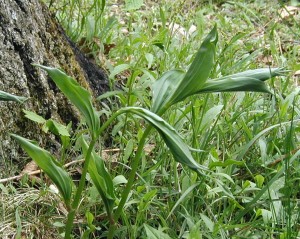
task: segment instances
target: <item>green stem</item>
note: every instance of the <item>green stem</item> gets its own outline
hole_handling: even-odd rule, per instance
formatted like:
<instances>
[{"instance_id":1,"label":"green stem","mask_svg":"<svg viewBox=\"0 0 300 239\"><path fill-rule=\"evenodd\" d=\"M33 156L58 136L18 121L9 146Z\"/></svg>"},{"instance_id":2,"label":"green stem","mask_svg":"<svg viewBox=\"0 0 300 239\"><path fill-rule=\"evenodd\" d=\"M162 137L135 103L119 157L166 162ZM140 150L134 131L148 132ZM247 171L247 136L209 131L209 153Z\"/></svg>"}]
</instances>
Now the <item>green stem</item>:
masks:
<instances>
[{"instance_id":1,"label":"green stem","mask_svg":"<svg viewBox=\"0 0 300 239\"><path fill-rule=\"evenodd\" d=\"M114 214L114 221L117 222L121 214L130 192L135 179L136 174L140 160L144 147L147 137L149 134L152 127L153 126L149 125L144 132L144 133L139 143L139 145L132 163L131 167L131 171L129 175L127 184L122 194L121 200ZM112 239L114 235L116 224L110 226L107 239Z\"/></svg>"},{"instance_id":2,"label":"green stem","mask_svg":"<svg viewBox=\"0 0 300 239\"><path fill-rule=\"evenodd\" d=\"M82 172L78 187L75 194L73 202L71 208L70 212L68 214L66 226L65 237L65 239L70 239L75 215L80 201L83 189L84 189L87 171L88 171L88 166L91 158L91 154L93 149L96 142L96 141L97 140L93 139L90 144L87 152L85 158L84 166Z\"/></svg>"},{"instance_id":3,"label":"green stem","mask_svg":"<svg viewBox=\"0 0 300 239\"><path fill-rule=\"evenodd\" d=\"M117 228L117 224L115 222L114 224L110 224L108 233L107 238L108 239L113 239L114 234Z\"/></svg>"},{"instance_id":4,"label":"green stem","mask_svg":"<svg viewBox=\"0 0 300 239\"><path fill-rule=\"evenodd\" d=\"M71 209L68 214L67 219L65 235L65 239L70 239L75 215L80 201L81 195L85 185L86 176L91 156L96 140L99 136L113 121L116 117L125 112L127 112L125 108L114 113L100 128L96 134L95 138L92 140L90 144L87 152L85 157L85 161L78 187L72 204ZM115 224L113 219L111 215L108 215L111 223L111 228Z\"/></svg>"},{"instance_id":5,"label":"green stem","mask_svg":"<svg viewBox=\"0 0 300 239\"><path fill-rule=\"evenodd\" d=\"M116 112L101 126L96 135L96 138L98 138L103 131L114 121L116 117L125 112L126 112L126 108L122 108L124 109L121 109Z\"/></svg>"}]
</instances>

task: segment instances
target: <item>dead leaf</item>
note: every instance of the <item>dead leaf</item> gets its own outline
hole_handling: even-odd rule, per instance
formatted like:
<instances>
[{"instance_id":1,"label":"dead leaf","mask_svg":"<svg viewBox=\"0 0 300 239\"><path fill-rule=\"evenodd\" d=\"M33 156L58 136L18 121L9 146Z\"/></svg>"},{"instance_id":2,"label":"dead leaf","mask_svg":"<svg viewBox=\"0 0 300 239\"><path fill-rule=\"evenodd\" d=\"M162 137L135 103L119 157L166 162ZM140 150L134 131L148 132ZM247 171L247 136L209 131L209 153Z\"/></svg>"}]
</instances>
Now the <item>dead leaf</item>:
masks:
<instances>
[{"instance_id":1,"label":"dead leaf","mask_svg":"<svg viewBox=\"0 0 300 239\"><path fill-rule=\"evenodd\" d=\"M294 76L300 76L300 70L297 70L294 74Z\"/></svg>"},{"instance_id":2,"label":"dead leaf","mask_svg":"<svg viewBox=\"0 0 300 239\"><path fill-rule=\"evenodd\" d=\"M38 168L37 164L33 161L32 161L28 163L27 163L21 173L24 174L32 172L36 170L38 170Z\"/></svg>"},{"instance_id":3,"label":"dead leaf","mask_svg":"<svg viewBox=\"0 0 300 239\"><path fill-rule=\"evenodd\" d=\"M300 9L299 7L289 6L283 6L285 7L281 8L278 12L281 18L281 19L285 19L290 17L291 16L298 14Z\"/></svg>"},{"instance_id":4,"label":"dead leaf","mask_svg":"<svg viewBox=\"0 0 300 239\"><path fill-rule=\"evenodd\" d=\"M36 171L39 171L39 167L37 165L34 161L30 161L32 162L27 163L21 173L21 175L25 175L28 174L31 181L41 183L41 179L35 175Z\"/></svg>"},{"instance_id":5,"label":"dead leaf","mask_svg":"<svg viewBox=\"0 0 300 239\"><path fill-rule=\"evenodd\" d=\"M264 63L266 65L271 66L273 63L273 59L272 55L260 55L259 57L258 55L257 61L260 62Z\"/></svg>"}]
</instances>

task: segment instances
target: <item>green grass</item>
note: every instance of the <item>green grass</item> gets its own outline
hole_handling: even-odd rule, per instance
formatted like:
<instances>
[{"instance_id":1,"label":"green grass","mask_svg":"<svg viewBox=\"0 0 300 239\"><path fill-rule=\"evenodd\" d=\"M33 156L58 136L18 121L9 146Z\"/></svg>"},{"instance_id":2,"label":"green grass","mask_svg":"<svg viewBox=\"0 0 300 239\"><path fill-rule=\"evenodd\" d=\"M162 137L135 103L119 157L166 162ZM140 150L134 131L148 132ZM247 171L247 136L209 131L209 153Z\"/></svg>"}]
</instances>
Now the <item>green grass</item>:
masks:
<instances>
[{"instance_id":1,"label":"green grass","mask_svg":"<svg viewBox=\"0 0 300 239\"><path fill-rule=\"evenodd\" d=\"M299 13L288 18L281 19L277 11L283 6L273 1L234 1L222 4L218 1L160 1L160 4L146 1L142 7L136 10L126 10L126 6L118 1L117 5L107 2L102 14L101 5L89 5L87 1L53 1L52 9L74 41L86 40L81 47L87 49L97 62L109 72L111 89L123 91L115 97L108 97L100 112L110 117L117 108L113 101L118 100L121 106L141 106L147 108L151 105L151 94L150 89L157 78L167 71L178 67L186 70L204 37L216 23L219 31L219 41L217 47L217 63L209 78L219 77L250 69L265 67L285 67L290 71L284 76L277 77L268 82L272 95L257 93L218 93L192 96L183 102L173 106L164 115L164 119L177 129L185 142L192 147L203 151L193 153L194 158L200 163L210 168L205 177L200 177L194 172L175 161L159 135L153 133L146 143L156 146L150 153L143 152L135 180L116 231L116 238L168 238L212 238L278 238L283 239L298 238L300 212L299 207L299 118L298 77L293 72L300 70L299 53ZM26 238L41 238L47 234L51 238L60 238L61 228L65 221L57 195L50 191L45 183L40 191L20 183L14 186L7 184L1 186L1 218L0 235L4 238L16 235L19 229ZM114 161L108 160L107 165L113 177L120 175L128 177L137 146L145 129L143 122L128 114L120 115L111 132L112 147L125 152L111 155ZM75 223L76 239L95 226L89 238L106 238L109 225L105 215L104 206L93 185L85 190ZM198 30L188 36L184 36L168 27L175 23L188 30L194 24ZM120 183L116 191L117 199L123 191L124 184ZM107 54L103 54L108 44L116 45ZM89 221L88 210L95 217ZM97 22L97 27L93 27L93 22ZM279 159L279 164L273 164Z\"/></svg>"}]
</instances>

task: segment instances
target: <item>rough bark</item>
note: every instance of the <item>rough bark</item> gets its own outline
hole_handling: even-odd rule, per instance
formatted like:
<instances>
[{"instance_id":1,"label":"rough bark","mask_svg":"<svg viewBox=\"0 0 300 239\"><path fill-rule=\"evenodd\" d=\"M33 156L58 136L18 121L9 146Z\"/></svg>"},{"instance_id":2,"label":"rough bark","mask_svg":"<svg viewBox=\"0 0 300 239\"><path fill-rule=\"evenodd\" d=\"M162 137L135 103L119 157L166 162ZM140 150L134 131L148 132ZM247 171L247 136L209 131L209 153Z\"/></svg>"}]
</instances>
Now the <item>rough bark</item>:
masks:
<instances>
[{"instance_id":1,"label":"rough bark","mask_svg":"<svg viewBox=\"0 0 300 239\"><path fill-rule=\"evenodd\" d=\"M50 66L59 67L72 76L83 86L92 91L95 95L99 95L109 88L105 73L94 64L88 61L75 46L66 36L54 17L50 14L46 6L38 0L0 0L0 90L21 96L29 97L29 100L22 105L12 102L0 102L0 170L0 177L3 177L4 169L12 166L11 161L15 165L19 163L23 164L23 153L19 146L8 135L9 132L18 134L31 139L38 141L42 146L49 142L49 135L44 134L37 125L24 118L22 109L32 110L46 118L52 118L66 123L70 121L74 123L78 122L78 115L76 111L59 91L49 78L46 73L36 68L31 64L35 63ZM14 173L11 170L9 174Z\"/></svg>"}]
</instances>

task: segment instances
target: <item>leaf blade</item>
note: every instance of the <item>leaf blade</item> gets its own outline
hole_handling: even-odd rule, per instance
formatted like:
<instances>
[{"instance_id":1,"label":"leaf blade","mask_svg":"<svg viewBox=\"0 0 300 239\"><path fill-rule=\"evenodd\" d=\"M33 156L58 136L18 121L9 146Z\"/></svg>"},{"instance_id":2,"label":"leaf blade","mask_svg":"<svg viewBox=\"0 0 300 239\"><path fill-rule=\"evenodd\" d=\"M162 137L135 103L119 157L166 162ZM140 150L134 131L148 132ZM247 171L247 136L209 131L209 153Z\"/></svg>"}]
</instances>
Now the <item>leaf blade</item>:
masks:
<instances>
[{"instance_id":1,"label":"leaf blade","mask_svg":"<svg viewBox=\"0 0 300 239\"><path fill-rule=\"evenodd\" d=\"M194 159L190 151L189 147L185 144L180 136L176 130L159 116L156 114L146 109L137 107L128 107L121 109L125 112L130 112L134 114L138 115L146 120L155 127L163 139L170 150L176 161L179 162L200 173L200 170L207 170L207 168L197 163Z\"/></svg>"},{"instance_id":2,"label":"leaf blade","mask_svg":"<svg viewBox=\"0 0 300 239\"><path fill-rule=\"evenodd\" d=\"M110 175L107 171L104 164L104 161L93 151L91 155L91 159L88 166L88 171L93 182L105 205L107 210L109 215L113 209L115 197L114 190L114 186L113 181ZM88 145L87 143L82 136L79 139L80 142L82 147L83 153L86 154L88 150Z\"/></svg>"},{"instance_id":3,"label":"leaf blade","mask_svg":"<svg viewBox=\"0 0 300 239\"><path fill-rule=\"evenodd\" d=\"M162 75L162 77L154 83L153 88L153 98L151 111L159 114L160 115L168 108L172 105L183 100L187 97L194 94L203 86L207 79L213 67L215 58L216 44L218 40L217 27L216 29L216 25L207 36L204 40L202 44L186 74L182 71L178 70L172 70Z\"/></svg>"},{"instance_id":4,"label":"leaf blade","mask_svg":"<svg viewBox=\"0 0 300 239\"><path fill-rule=\"evenodd\" d=\"M264 82L268 79L273 77L282 75L285 71L281 68L259 68L261 69L249 70L217 79L209 80L204 84L203 88L197 91L196 93L222 92L233 91L252 91L257 92L270 93L269 89Z\"/></svg>"},{"instance_id":5,"label":"leaf blade","mask_svg":"<svg viewBox=\"0 0 300 239\"><path fill-rule=\"evenodd\" d=\"M80 112L84 118L90 130L92 137L96 137L98 131L100 126L100 121L95 109L92 104L90 92L79 85L77 81L60 70L56 68L48 67L40 65L35 65L43 69L47 72L58 87L64 94L76 107Z\"/></svg>"},{"instance_id":6,"label":"leaf blade","mask_svg":"<svg viewBox=\"0 0 300 239\"><path fill-rule=\"evenodd\" d=\"M15 101L21 103L22 103L27 100L27 99L28 98L14 95L11 94L0 90L0 101Z\"/></svg>"},{"instance_id":7,"label":"leaf blade","mask_svg":"<svg viewBox=\"0 0 300 239\"><path fill-rule=\"evenodd\" d=\"M69 175L59 164L49 152L32 143L27 139L17 135L11 133L11 135L22 147L27 153L37 164L49 177L55 184L59 190L67 206L71 205L70 204L72 192L74 185Z\"/></svg>"}]
</instances>

